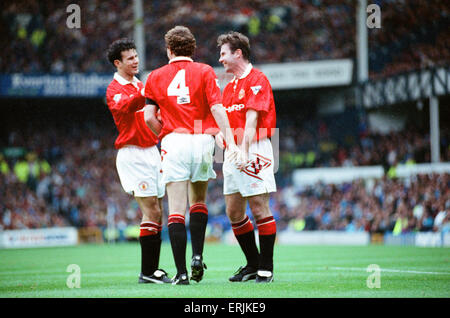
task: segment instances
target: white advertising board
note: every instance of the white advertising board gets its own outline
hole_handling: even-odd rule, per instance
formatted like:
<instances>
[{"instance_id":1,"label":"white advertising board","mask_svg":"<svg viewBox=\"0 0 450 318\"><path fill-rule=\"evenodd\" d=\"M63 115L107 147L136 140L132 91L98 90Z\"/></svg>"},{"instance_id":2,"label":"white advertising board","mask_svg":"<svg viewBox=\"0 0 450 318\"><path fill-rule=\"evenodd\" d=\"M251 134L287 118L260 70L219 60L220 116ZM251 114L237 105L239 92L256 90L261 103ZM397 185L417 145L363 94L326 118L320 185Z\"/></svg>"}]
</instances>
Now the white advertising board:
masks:
<instances>
[{"instance_id":1,"label":"white advertising board","mask_svg":"<svg viewBox=\"0 0 450 318\"><path fill-rule=\"evenodd\" d=\"M5 248L16 248L39 247L61 246L76 245L78 242L78 232L76 228L70 227L66 227L62 228L54 228L34 229L12 230L8 230L0 232L0 247Z\"/></svg>"},{"instance_id":2,"label":"white advertising board","mask_svg":"<svg viewBox=\"0 0 450 318\"><path fill-rule=\"evenodd\" d=\"M318 182L322 182L326 184L339 184L345 182L351 182L357 179L363 179L372 178L376 179L381 178L384 174L383 166L362 166L360 167L351 167L329 168L320 168L298 169L293 172L293 184L298 187L314 185Z\"/></svg>"},{"instance_id":3,"label":"white advertising board","mask_svg":"<svg viewBox=\"0 0 450 318\"><path fill-rule=\"evenodd\" d=\"M352 84L353 62L351 59L337 59L335 60L312 61L304 62L294 62L282 63L262 64L254 65L254 67L262 71L267 77L271 85L274 90L283 89L291 89L321 87L343 86ZM224 72L224 67L215 67L214 70L218 78L221 89L223 89L233 76Z\"/></svg>"},{"instance_id":4,"label":"white advertising board","mask_svg":"<svg viewBox=\"0 0 450 318\"><path fill-rule=\"evenodd\" d=\"M370 244L370 237L369 233L365 232L353 232L331 231L304 231L298 232L286 230L278 234L278 243L283 244L306 245L366 245Z\"/></svg>"}]
</instances>

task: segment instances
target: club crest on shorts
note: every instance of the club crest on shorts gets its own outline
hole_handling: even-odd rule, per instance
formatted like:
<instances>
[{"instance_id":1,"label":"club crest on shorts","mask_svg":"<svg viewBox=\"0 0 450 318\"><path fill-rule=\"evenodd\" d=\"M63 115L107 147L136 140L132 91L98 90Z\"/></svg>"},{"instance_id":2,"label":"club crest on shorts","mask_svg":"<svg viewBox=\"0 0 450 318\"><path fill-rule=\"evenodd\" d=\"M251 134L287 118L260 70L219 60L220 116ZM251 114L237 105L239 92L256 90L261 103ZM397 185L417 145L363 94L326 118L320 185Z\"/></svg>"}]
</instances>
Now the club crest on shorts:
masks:
<instances>
[{"instance_id":1,"label":"club crest on shorts","mask_svg":"<svg viewBox=\"0 0 450 318\"><path fill-rule=\"evenodd\" d=\"M261 171L265 169L271 165L271 160L262 156L258 154L254 154L256 158L247 164L247 165L243 171L246 174L259 180L262 180L258 175Z\"/></svg>"},{"instance_id":2,"label":"club crest on shorts","mask_svg":"<svg viewBox=\"0 0 450 318\"><path fill-rule=\"evenodd\" d=\"M140 182L138 186L140 190L145 191L149 188L149 184L145 181L141 181L143 182Z\"/></svg>"},{"instance_id":3,"label":"club crest on shorts","mask_svg":"<svg viewBox=\"0 0 450 318\"><path fill-rule=\"evenodd\" d=\"M238 98L241 99L245 97L245 91L246 90L242 89L239 91Z\"/></svg>"}]
</instances>

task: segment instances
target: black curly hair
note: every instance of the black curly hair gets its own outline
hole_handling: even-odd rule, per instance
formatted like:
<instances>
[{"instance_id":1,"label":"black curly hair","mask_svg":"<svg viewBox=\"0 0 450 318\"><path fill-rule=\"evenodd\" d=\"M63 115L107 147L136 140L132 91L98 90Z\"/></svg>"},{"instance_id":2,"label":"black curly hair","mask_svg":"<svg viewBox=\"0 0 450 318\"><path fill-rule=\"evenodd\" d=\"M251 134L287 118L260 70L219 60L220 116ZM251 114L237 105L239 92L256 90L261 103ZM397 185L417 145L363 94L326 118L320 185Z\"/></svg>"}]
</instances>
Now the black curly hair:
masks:
<instances>
[{"instance_id":1,"label":"black curly hair","mask_svg":"<svg viewBox=\"0 0 450 318\"><path fill-rule=\"evenodd\" d=\"M133 40L126 38L122 38L113 42L109 47L106 54L109 61L114 67L115 66L113 61L118 60L122 61L122 52L125 51L132 49L136 49L136 46Z\"/></svg>"}]
</instances>

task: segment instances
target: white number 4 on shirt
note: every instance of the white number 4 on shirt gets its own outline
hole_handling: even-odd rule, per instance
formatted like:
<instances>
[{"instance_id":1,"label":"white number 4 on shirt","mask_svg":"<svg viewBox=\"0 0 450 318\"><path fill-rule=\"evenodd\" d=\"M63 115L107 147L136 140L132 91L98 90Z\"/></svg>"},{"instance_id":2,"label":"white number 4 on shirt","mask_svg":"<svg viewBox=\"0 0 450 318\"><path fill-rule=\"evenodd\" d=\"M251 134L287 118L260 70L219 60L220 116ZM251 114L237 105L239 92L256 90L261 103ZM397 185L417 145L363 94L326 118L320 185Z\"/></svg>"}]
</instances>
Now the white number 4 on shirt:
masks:
<instances>
[{"instance_id":1,"label":"white number 4 on shirt","mask_svg":"<svg viewBox=\"0 0 450 318\"><path fill-rule=\"evenodd\" d=\"M167 89L167 95L170 96L177 96L177 103L180 104L186 104L190 103L189 89L186 85L185 75L185 71L186 70L182 69L177 72L177 73L171 82Z\"/></svg>"}]
</instances>

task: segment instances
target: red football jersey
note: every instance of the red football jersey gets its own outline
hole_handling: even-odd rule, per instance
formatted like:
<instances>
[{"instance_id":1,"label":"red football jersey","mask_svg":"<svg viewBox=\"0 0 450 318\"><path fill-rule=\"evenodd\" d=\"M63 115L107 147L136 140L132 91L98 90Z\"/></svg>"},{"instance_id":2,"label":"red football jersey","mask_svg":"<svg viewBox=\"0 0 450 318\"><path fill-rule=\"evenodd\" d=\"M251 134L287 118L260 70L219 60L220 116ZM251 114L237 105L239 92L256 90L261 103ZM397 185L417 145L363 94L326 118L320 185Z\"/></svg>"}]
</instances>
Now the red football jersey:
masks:
<instances>
[{"instance_id":1,"label":"red football jersey","mask_svg":"<svg viewBox=\"0 0 450 318\"><path fill-rule=\"evenodd\" d=\"M239 145L242 141L246 120L246 113L249 108L258 112L258 120L256 130L255 140L259 140L273 135L276 127L276 116L275 105L271 86L266 76L260 71L254 68L250 63L241 78L235 78L227 84L223 92L223 105L227 112L231 127L235 132L235 140Z\"/></svg>"},{"instance_id":2,"label":"red football jersey","mask_svg":"<svg viewBox=\"0 0 450 318\"><path fill-rule=\"evenodd\" d=\"M106 93L107 104L111 112L119 134L115 142L115 148L118 149L126 145L132 145L145 148L156 145L158 141L155 135L146 124L144 120L143 111L139 111L145 106L145 99L140 91L144 88L144 84L135 77L132 82L127 81L116 72L113 80L108 86Z\"/></svg>"},{"instance_id":3,"label":"red football jersey","mask_svg":"<svg viewBox=\"0 0 450 318\"><path fill-rule=\"evenodd\" d=\"M166 65L151 72L147 79L145 87L145 97L153 101L159 106L161 113L162 128L159 138L161 139L170 132L191 133L205 133L214 134L219 131L216 123L209 108L216 104L221 104L221 94L217 77L212 67L203 63L193 62L189 57L176 57Z\"/></svg>"}]
</instances>

